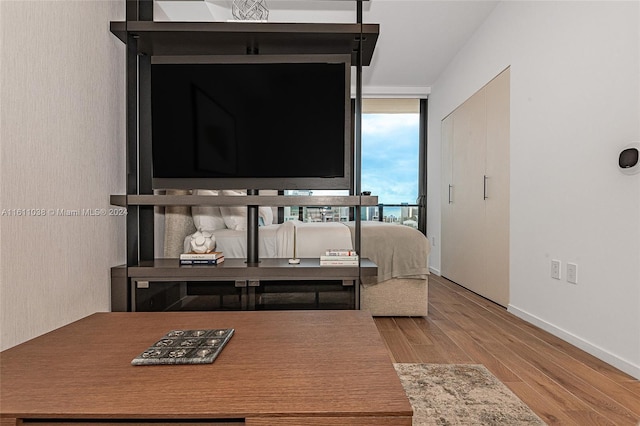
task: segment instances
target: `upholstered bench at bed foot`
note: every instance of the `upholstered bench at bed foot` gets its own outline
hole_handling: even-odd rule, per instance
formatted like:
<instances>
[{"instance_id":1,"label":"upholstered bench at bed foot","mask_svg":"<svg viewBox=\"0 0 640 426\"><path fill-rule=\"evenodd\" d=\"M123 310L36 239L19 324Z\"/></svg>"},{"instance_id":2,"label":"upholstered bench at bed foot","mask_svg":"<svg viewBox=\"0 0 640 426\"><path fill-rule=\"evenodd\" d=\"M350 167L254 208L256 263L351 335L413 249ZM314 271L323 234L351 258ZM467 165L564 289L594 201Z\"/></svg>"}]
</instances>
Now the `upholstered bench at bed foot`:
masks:
<instances>
[{"instance_id":1,"label":"upholstered bench at bed foot","mask_svg":"<svg viewBox=\"0 0 640 426\"><path fill-rule=\"evenodd\" d=\"M374 316L426 316L428 313L428 277L425 279L393 279L372 285L361 285L360 290L360 309L368 311Z\"/></svg>"}]
</instances>

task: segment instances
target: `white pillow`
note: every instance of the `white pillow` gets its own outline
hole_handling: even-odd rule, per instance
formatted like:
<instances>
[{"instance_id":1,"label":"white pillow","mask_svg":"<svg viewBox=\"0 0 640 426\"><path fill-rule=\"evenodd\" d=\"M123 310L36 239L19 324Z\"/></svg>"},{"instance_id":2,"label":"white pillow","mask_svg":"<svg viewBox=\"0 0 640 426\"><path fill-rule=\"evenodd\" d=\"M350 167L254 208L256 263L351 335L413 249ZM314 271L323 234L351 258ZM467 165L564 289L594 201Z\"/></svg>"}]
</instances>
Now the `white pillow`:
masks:
<instances>
[{"instance_id":1,"label":"white pillow","mask_svg":"<svg viewBox=\"0 0 640 426\"><path fill-rule=\"evenodd\" d=\"M221 213L220 207L216 206L192 206L192 214L195 227L199 231L214 231L220 229L225 229L225 222ZM214 190L193 190L194 195L204 195L217 196L220 191Z\"/></svg>"},{"instance_id":2,"label":"white pillow","mask_svg":"<svg viewBox=\"0 0 640 426\"><path fill-rule=\"evenodd\" d=\"M237 230L247 230L247 206L232 206L230 207L220 207L222 217L227 228ZM271 207L260 206L258 214L262 221L261 225L269 225L273 224L273 211ZM222 195L229 196L239 196L246 195L246 191L224 190Z\"/></svg>"},{"instance_id":3,"label":"white pillow","mask_svg":"<svg viewBox=\"0 0 640 426\"><path fill-rule=\"evenodd\" d=\"M219 207L225 224L227 228L235 230L247 230L247 208L243 206L235 206L231 207Z\"/></svg>"},{"instance_id":4,"label":"white pillow","mask_svg":"<svg viewBox=\"0 0 640 426\"><path fill-rule=\"evenodd\" d=\"M274 223L277 216L277 208L265 206L261 206L259 209L259 215L263 220L265 226L270 225ZM259 190L259 195L278 195L278 190ZM273 213L275 209L275 214Z\"/></svg>"},{"instance_id":5,"label":"white pillow","mask_svg":"<svg viewBox=\"0 0 640 426\"><path fill-rule=\"evenodd\" d=\"M269 225L273 224L274 218L273 211L271 207L266 207L260 206L259 209L259 216L263 221L262 225L266 226Z\"/></svg>"}]
</instances>

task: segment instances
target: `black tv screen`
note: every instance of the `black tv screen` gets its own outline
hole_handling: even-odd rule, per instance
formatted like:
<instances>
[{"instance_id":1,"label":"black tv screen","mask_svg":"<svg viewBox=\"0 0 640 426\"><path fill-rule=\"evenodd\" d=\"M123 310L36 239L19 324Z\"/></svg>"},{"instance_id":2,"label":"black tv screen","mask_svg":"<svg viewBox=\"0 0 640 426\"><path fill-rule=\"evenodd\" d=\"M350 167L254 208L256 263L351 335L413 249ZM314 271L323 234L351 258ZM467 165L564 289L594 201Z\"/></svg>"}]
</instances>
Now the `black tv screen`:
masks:
<instances>
[{"instance_id":1,"label":"black tv screen","mask_svg":"<svg viewBox=\"0 0 640 426\"><path fill-rule=\"evenodd\" d=\"M350 184L351 151L350 142L349 78L350 68L346 62L303 62L293 63L255 62L251 63L203 63L179 64L153 63L151 70L152 163L155 188L270 189L348 189Z\"/></svg>"}]
</instances>

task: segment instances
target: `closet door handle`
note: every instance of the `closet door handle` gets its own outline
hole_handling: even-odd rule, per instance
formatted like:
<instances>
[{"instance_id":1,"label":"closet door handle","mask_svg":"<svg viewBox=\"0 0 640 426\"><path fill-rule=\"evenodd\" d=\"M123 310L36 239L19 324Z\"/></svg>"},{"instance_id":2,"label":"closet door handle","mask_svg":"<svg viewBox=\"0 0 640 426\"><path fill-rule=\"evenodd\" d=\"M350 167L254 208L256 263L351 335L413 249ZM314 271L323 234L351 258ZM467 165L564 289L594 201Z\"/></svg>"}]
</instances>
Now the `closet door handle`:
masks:
<instances>
[{"instance_id":1,"label":"closet door handle","mask_svg":"<svg viewBox=\"0 0 640 426\"><path fill-rule=\"evenodd\" d=\"M487 175L484 175L483 180L483 199L485 200L488 198L487 193L487 181L488 179Z\"/></svg>"},{"instance_id":2,"label":"closet door handle","mask_svg":"<svg viewBox=\"0 0 640 426\"><path fill-rule=\"evenodd\" d=\"M448 204L451 204L452 202L452 187L453 187L450 183L448 186Z\"/></svg>"}]
</instances>

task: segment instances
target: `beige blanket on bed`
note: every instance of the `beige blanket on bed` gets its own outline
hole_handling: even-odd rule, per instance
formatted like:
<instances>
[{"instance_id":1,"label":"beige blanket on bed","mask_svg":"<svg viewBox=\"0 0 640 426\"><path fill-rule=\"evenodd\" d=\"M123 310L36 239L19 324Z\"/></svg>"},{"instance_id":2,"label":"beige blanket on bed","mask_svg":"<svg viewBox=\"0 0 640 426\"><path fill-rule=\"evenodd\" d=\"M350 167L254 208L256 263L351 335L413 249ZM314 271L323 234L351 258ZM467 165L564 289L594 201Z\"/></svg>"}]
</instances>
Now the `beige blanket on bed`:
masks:
<instances>
[{"instance_id":1,"label":"beige blanket on bed","mask_svg":"<svg viewBox=\"0 0 640 426\"><path fill-rule=\"evenodd\" d=\"M363 285L369 285L395 278L413 278L424 279L429 274L428 263L428 258L430 251L430 245L428 239L416 229L401 225L395 225L371 221L361 221L361 244L360 255L364 258L369 258L378 266L378 277L363 277ZM355 223L347 224L351 231L353 239L355 236Z\"/></svg>"}]
</instances>

